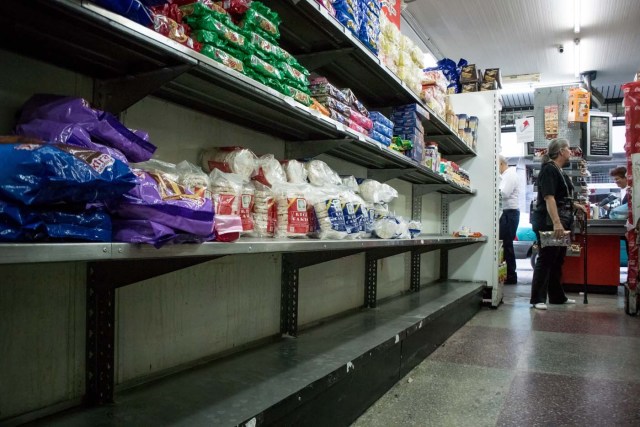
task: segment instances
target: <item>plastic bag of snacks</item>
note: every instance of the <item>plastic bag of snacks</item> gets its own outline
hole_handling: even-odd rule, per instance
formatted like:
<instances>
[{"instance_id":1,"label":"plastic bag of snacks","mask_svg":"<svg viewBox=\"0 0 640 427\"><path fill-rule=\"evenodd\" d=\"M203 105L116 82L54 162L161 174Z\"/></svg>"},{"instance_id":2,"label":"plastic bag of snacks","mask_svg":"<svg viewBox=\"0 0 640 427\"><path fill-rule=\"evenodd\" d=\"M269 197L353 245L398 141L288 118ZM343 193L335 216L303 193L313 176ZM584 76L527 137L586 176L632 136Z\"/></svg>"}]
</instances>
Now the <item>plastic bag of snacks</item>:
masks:
<instances>
[{"instance_id":1,"label":"plastic bag of snacks","mask_svg":"<svg viewBox=\"0 0 640 427\"><path fill-rule=\"evenodd\" d=\"M340 176L324 162L320 160L311 160L305 164L309 181L313 185L321 187L327 185L340 185L342 182Z\"/></svg>"},{"instance_id":2,"label":"plastic bag of snacks","mask_svg":"<svg viewBox=\"0 0 640 427\"><path fill-rule=\"evenodd\" d=\"M232 29L211 16L207 16L199 19L196 24L189 20L190 24L197 28L192 34L192 37L200 43L207 44L225 49L232 48L247 54L251 53L254 47L249 43L248 39L239 32Z\"/></svg>"},{"instance_id":3,"label":"plastic bag of snacks","mask_svg":"<svg viewBox=\"0 0 640 427\"><path fill-rule=\"evenodd\" d=\"M377 181L369 179L364 179L359 186L359 193L364 200L371 203L388 203L398 197L398 192L392 187L387 184L381 183Z\"/></svg>"},{"instance_id":4,"label":"plastic bag of snacks","mask_svg":"<svg viewBox=\"0 0 640 427\"><path fill-rule=\"evenodd\" d=\"M251 55L246 58L245 63L246 66L251 69L255 72L269 78L280 80L282 76L281 72L273 65L261 59L256 55Z\"/></svg>"},{"instance_id":5,"label":"plastic bag of snacks","mask_svg":"<svg viewBox=\"0 0 640 427\"><path fill-rule=\"evenodd\" d=\"M93 142L90 135L81 125L41 119L33 119L27 123L21 124L16 127L16 134L28 137L42 139L42 143L65 144L80 147L107 154L125 163L128 163L126 156L117 149Z\"/></svg>"},{"instance_id":6,"label":"plastic bag of snacks","mask_svg":"<svg viewBox=\"0 0 640 427\"><path fill-rule=\"evenodd\" d=\"M273 237L274 235L277 223L277 214L274 194L271 188L259 182L254 182L255 192L253 208L254 234L258 237Z\"/></svg>"},{"instance_id":7,"label":"plastic bag of snacks","mask_svg":"<svg viewBox=\"0 0 640 427\"><path fill-rule=\"evenodd\" d=\"M324 8L325 7L331 16L335 16L336 13L334 8L333 7L331 0L317 0L317 2L321 4Z\"/></svg>"},{"instance_id":8,"label":"plastic bag of snacks","mask_svg":"<svg viewBox=\"0 0 640 427\"><path fill-rule=\"evenodd\" d=\"M0 241L17 242L51 240L76 241L89 241L106 242L111 240L111 218L103 208L60 204L40 208L24 206L20 204L16 204L0 199Z\"/></svg>"},{"instance_id":9,"label":"plastic bag of snacks","mask_svg":"<svg viewBox=\"0 0 640 427\"><path fill-rule=\"evenodd\" d=\"M327 186L323 187L311 187L308 196L308 200L313 205L315 224L315 229L310 236L322 239L340 240L346 238L348 234L340 198L339 194L340 192L336 186Z\"/></svg>"},{"instance_id":10,"label":"plastic bag of snacks","mask_svg":"<svg viewBox=\"0 0 640 427\"><path fill-rule=\"evenodd\" d=\"M61 203L86 203L109 200L118 197L136 185L136 179L128 165L106 154L68 145L38 144L6 144L0 144L0 196L7 201L13 201L27 205L39 205ZM8 140L21 140L15 137Z\"/></svg>"},{"instance_id":11,"label":"plastic bag of snacks","mask_svg":"<svg viewBox=\"0 0 640 427\"><path fill-rule=\"evenodd\" d=\"M209 172L214 169L218 169L224 172L229 172L238 174L247 179L251 178L254 174L256 169L257 156L250 150L245 148L234 146L228 147L217 147L204 150L201 155L201 163L203 170Z\"/></svg>"},{"instance_id":12,"label":"plastic bag of snacks","mask_svg":"<svg viewBox=\"0 0 640 427\"><path fill-rule=\"evenodd\" d=\"M174 20L164 15L158 14L154 14L153 19L153 27L155 31L177 42L197 51L201 51L202 45L198 42L193 40L188 34L188 28L185 24L180 24Z\"/></svg>"},{"instance_id":13,"label":"plastic bag of snacks","mask_svg":"<svg viewBox=\"0 0 640 427\"><path fill-rule=\"evenodd\" d=\"M226 51L217 47L207 44L206 44L201 48L201 53L224 65L237 71L244 74L245 69L242 61L236 57L230 54Z\"/></svg>"},{"instance_id":14,"label":"plastic bag of snacks","mask_svg":"<svg viewBox=\"0 0 640 427\"><path fill-rule=\"evenodd\" d=\"M309 94L297 88L287 85L283 85L284 90L283 93L288 96L292 98L296 101L306 106L312 105L313 101Z\"/></svg>"},{"instance_id":15,"label":"plastic bag of snacks","mask_svg":"<svg viewBox=\"0 0 640 427\"><path fill-rule=\"evenodd\" d=\"M211 198L209 187L210 183L208 175L199 167L186 161L182 161L176 165L176 171L178 175L178 182L194 194L203 197Z\"/></svg>"},{"instance_id":16,"label":"plastic bag of snacks","mask_svg":"<svg viewBox=\"0 0 640 427\"><path fill-rule=\"evenodd\" d=\"M265 5L258 1L253 1L246 13L241 25L245 31L254 31L275 42L279 39L280 35L278 27L281 21L279 16Z\"/></svg>"},{"instance_id":17,"label":"plastic bag of snacks","mask_svg":"<svg viewBox=\"0 0 640 427\"><path fill-rule=\"evenodd\" d=\"M308 205L307 200L307 195L309 188L309 184L298 184L280 183L271 187L275 196L277 215L277 222L275 236L281 238L305 238L309 232L310 228L309 215L309 210L313 210L312 206Z\"/></svg>"},{"instance_id":18,"label":"plastic bag of snacks","mask_svg":"<svg viewBox=\"0 0 640 427\"><path fill-rule=\"evenodd\" d=\"M152 22L151 13L149 9L139 0L92 0L92 1L108 10L123 16L146 27L150 26Z\"/></svg>"},{"instance_id":19,"label":"plastic bag of snacks","mask_svg":"<svg viewBox=\"0 0 640 427\"><path fill-rule=\"evenodd\" d=\"M246 181L242 184L239 205L239 215L241 219L242 227L242 234L253 234L255 230L254 219L253 215L254 210L255 188L251 181Z\"/></svg>"},{"instance_id":20,"label":"plastic bag of snacks","mask_svg":"<svg viewBox=\"0 0 640 427\"><path fill-rule=\"evenodd\" d=\"M179 24L182 24L183 13L180 9L178 4L172 3L164 3L156 6L150 7L153 16L158 15L162 15L173 20ZM186 27L187 33L188 34L190 30L189 27Z\"/></svg>"},{"instance_id":21,"label":"plastic bag of snacks","mask_svg":"<svg viewBox=\"0 0 640 427\"><path fill-rule=\"evenodd\" d=\"M240 16L244 14L248 10L251 0L222 0L222 7L228 12L233 15Z\"/></svg>"},{"instance_id":22,"label":"plastic bag of snacks","mask_svg":"<svg viewBox=\"0 0 640 427\"><path fill-rule=\"evenodd\" d=\"M287 176L281 163L271 154L266 154L257 159L257 173L252 179L269 187L276 183L283 182L287 182Z\"/></svg>"},{"instance_id":23,"label":"plastic bag of snacks","mask_svg":"<svg viewBox=\"0 0 640 427\"><path fill-rule=\"evenodd\" d=\"M189 191L172 179L170 175L158 170L151 170L133 169L139 183L119 199L109 203L108 206L111 213L121 219L132 219L149 220L171 228L177 231L198 236L205 240L213 238L213 225L214 215L212 201L194 194Z\"/></svg>"},{"instance_id":24,"label":"plastic bag of snacks","mask_svg":"<svg viewBox=\"0 0 640 427\"><path fill-rule=\"evenodd\" d=\"M91 108L88 102L81 98L68 97L56 95L38 94L30 98L23 106L18 125L28 123L36 119L50 120L56 122L75 124L82 127L94 140L100 141L100 143L116 149L123 153L130 162L139 162L149 160L157 148L148 141L148 134L142 131L132 130L125 127L112 114Z\"/></svg>"},{"instance_id":25,"label":"plastic bag of snacks","mask_svg":"<svg viewBox=\"0 0 640 427\"><path fill-rule=\"evenodd\" d=\"M204 238L187 233L182 233L162 224L153 221L141 219L136 220L132 219L116 219L112 220L112 229L113 241L140 244L150 244L157 248L170 243L199 243L210 240L213 236L209 238Z\"/></svg>"},{"instance_id":26,"label":"plastic bag of snacks","mask_svg":"<svg viewBox=\"0 0 640 427\"><path fill-rule=\"evenodd\" d=\"M408 223L399 217L389 217L381 219L375 221L373 227L373 233L378 237L384 239L406 239L410 238Z\"/></svg>"},{"instance_id":27,"label":"plastic bag of snacks","mask_svg":"<svg viewBox=\"0 0 640 427\"><path fill-rule=\"evenodd\" d=\"M307 78L307 74L292 66L285 62L281 62L278 66L284 79L291 85L303 90L308 90L309 83Z\"/></svg>"},{"instance_id":28,"label":"plastic bag of snacks","mask_svg":"<svg viewBox=\"0 0 640 427\"><path fill-rule=\"evenodd\" d=\"M223 172L218 169L214 169L210 175L210 189L212 196L216 218L215 223L215 229L218 241L233 241L238 239L243 229L242 219L240 215L241 199L245 178L237 174Z\"/></svg>"},{"instance_id":29,"label":"plastic bag of snacks","mask_svg":"<svg viewBox=\"0 0 640 427\"><path fill-rule=\"evenodd\" d=\"M296 160L288 160L283 162L283 163L287 178L287 182L295 184L300 184L307 183L308 177L307 170L304 163Z\"/></svg>"},{"instance_id":30,"label":"plastic bag of snacks","mask_svg":"<svg viewBox=\"0 0 640 427\"><path fill-rule=\"evenodd\" d=\"M363 199L350 189L343 187L340 196L341 203L347 231L349 233L348 238L352 239L359 238L366 238L371 236L372 228L372 222L370 221L369 214L366 204Z\"/></svg>"}]
</instances>

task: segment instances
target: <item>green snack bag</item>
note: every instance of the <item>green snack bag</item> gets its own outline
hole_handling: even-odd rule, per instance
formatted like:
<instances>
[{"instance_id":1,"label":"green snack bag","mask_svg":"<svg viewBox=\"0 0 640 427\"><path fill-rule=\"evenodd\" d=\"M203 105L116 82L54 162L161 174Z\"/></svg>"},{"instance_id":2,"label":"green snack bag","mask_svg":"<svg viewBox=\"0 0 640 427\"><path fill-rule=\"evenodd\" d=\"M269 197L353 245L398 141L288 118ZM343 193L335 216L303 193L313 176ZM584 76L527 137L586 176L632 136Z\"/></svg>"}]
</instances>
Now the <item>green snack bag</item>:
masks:
<instances>
[{"instance_id":1,"label":"green snack bag","mask_svg":"<svg viewBox=\"0 0 640 427\"><path fill-rule=\"evenodd\" d=\"M310 95L292 86L284 85L285 89L284 94L291 97L298 102L306 106L312 105L312 100Z\"/></svg>"},{"instance_id":2,"label":"green snack bag","mask_svg":"<svg viewBox=\"0 0 640 427\"><path fill-rule=\"evenodd\" d=\"M196 2L181 6L179 8L183 15L187 20L194 19L198 19L207 16L211 16L220 21L228 25L234 25L232 22L230 17L226 11L220 6L214 3L211 3L211 8L199 2Z\"/></svg>"},{"instance_id":3,"label":"green snack bag","mask_svg":"<svg viewBox=\"0 0 640 427\"><path fill-rule=\"evenodd\" d=\"M206 44L202 47L201 53L230 68L231 68L241 73L245 72L244 66L241 60L235 57L221 49L218 47Z\"/></svg>"},{"instance_id":4,"label":"green snack bag","mask_svg":"<svg viewBox=\"0 0 640 427\"><path fill-rule=\"evenodd\" d=\"M251 54L246 59L246 65L250 68L257 73L261 74L266 77L272 78L278 80L282 78L280 71L273 65L261 59L256 55Z\"/></svg>"},{"instance_id":5,"label":"green snack bag","mask_svg":"<svg viewBox=\"0 0 640 427\"><path fill-rule=\"evenodd\" d=\"M308 88L309 84L307 77L297 69L285 62L282 62L278 64L281 71L285 79L290 82L294 86L299 88L304 89Z\"/></svg>"},{"instance_id":6,"label":"green snack bag","mask_svg":"<svg viewBox=\"0 0 640 427\"><path fill-rule=\"evenodd\" d=\"M194 33L199 33L203 30L212 32L227 43L231 47L238 49L247 53L252 53L252 48L246 37L239 32L232 29L216 19L212 16L206 16L201 18L197 19L196 24L197 31ZM199 37L211 38L211 35L199 34ZM205 44L208 41L197 39Z\"/></svg>"},{"instance_id":7,"label":"green snack bag","mask_svg":"<svg viewBox=\"0 0 640 427\"><path fill-rule=\"evenodd\" d=\"M256 49L256 53L264 60L275 59L280 59L279 54L282 49L257 33L255 32L250 32L248 36L251 43Z\"/></svg>"},{"instance_id":8,"label":"green snack bag","mask_svg":"<svg viewBox=\"0 0 640 427\"><path fill-rule=\"evenodd\" d=\"M262 3L254 1L246 12L244 20L242 22L242 27L248 31L259 32L267 38L275 42L280 36L278 27L280 23L280 19L277 13L272 11Z\"/></svg>"}]
</instances>

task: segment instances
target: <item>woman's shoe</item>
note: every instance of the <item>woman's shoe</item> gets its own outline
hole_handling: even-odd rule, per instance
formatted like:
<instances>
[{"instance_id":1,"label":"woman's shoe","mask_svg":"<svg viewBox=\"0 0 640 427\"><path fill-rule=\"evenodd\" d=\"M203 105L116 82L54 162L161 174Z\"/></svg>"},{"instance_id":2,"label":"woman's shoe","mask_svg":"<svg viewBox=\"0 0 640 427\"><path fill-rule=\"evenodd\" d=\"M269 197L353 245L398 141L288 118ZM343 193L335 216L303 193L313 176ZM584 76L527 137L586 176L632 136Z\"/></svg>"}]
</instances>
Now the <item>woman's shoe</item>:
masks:
<instances>
[{"instance_id":1,"label":"woman's shoe","mask_svg":"<svg viewBox=\"0 0 640 427\"><path fill-rule=\"evenodd\" d=\"M576 304L576 300L572 299L569 299L569 298L562 304Z\"/></svg>"},{"instance_id":2,"label":"woman's shoe","mask_svg":"<svg viewBox=\"0 0 640 427\"><path fill-rule=\"evenodd\" d=\"M534 308L540 310L547 310L547 305L544 303L537 303L533 305Z\"/></svg>"}]
</instances>

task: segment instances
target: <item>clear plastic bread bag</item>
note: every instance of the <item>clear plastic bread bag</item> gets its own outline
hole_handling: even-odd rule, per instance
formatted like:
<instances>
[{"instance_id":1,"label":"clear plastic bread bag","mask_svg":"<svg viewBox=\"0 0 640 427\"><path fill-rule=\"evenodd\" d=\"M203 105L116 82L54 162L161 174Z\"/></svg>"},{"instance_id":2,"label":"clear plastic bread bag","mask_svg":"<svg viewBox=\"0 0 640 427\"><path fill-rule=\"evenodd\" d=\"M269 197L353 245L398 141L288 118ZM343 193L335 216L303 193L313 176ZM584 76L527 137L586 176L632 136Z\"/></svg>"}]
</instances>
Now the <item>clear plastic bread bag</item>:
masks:
<instances>
[{"instance_id":1,"label":"clear plastic bread bag","mask_svg":"<svg viewBox=\"0 0 640 427\"><path fill-rule=\"evenodd\" d=\"M324 162L320 160L311 160L305 164L309 181L313 185L321 187L327 185L340 185L342 181L339 175Z\"/></svg>"},{"instance_id":2,"label":"clear plastic bread bag","mask_svg":"<svg viewBox=\"0 0 640 427\"><path fill-rule=\"evenodd\" d=\"M324 239L340 240L346 238L348 234L343 213L343 207L341 203L340 190L335 186L328 185L323 187L309 186L310 190L308 194L309 200L313 207L316 229L310 235L317 238Z\"/></svg>"},{"instance_id":3,"label":"clear plastic bread bag","mask_svg":"<svg viewBox=\"0 0 640 427\"><path fill-rule=\"evenodd\" d=\"M255 173L257 166L257 156L251 150L241 147L232 146L230 147L215 147L204 150L201 154L201 159L202 167L206 172L210 172L215 169L221 170L223 172L234 173L239 175L246 179L251 178Z\"/></svg>"},{"instance_id":4,"label":"clear plastic bread bag","mask_svg":"<svg viewBox=\"0 0 640 427\"><path fill-rule=\"evenodd\" d=\"M274 184L277 183L287 182L287 176L283 167L279 160L276 159L273 154L266 154L258 158L256 162L256 174L252 179L270 187Z\"/></svg>"},{"instance_id":5,"label":"clear plastic bread bag","mask_svg":"<svg viewBox=\"0 0 640 427\"><path fill-rule=\"evenodd\" d=\"M254 182L255 189L253 210L254 232L254 237L262 237L266 238L275 236L274 235L277 223L277 213L274 194L272 188L259 182Z\"/></svg>"},{"instance_id":6,"label":"clear plastic bread bag","mask_svg":"<svg viewBox=\"0 0 640 427\"><path fill-rule=\"evenodd\" d=\"M304 163L297 160L286 160L283 164L288 182L294 184L302 184L307 183L308 178L306 169Z\"/></svg>"},{"instance_id":7,"label":"clear plastic bread bag","mask_svg":"<svg viewBox=\"0 0 640 427\"><path fill-rule=\"evenodd\" d=\"M310 231L310 215L309 210L313 211L312 205L308 204L307 200L307 196L309 192L309 184L301 184L279 183L272 186L276 204L276 224L275 237L280 238L306 238Z\"/></svg>"}]
</instances>

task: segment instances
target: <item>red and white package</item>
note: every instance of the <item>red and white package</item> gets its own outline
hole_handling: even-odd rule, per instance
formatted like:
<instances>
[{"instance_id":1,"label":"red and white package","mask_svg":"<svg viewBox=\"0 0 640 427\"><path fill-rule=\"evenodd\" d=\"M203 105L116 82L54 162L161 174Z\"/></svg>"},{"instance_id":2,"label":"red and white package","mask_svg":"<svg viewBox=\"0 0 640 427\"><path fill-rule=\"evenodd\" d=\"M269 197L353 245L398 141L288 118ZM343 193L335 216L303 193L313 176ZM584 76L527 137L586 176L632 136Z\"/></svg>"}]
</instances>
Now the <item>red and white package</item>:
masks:
<instances>
[{"instance_id":1,"label":"red and white package","mask_svg":"<svg viewBox=\"0 0 640 427\"><path fill-rule=\"evenodd\" d=\"M257 156L251 150L241 147L232 146L228 147L217 147L204 150L201 156L201 163L202 167L207 173L217 169L223 172L238 174L247 180L254 176L257 165Z\"/></svg>"},{"instance_id":2,"label":"red and white package","mask_svg":"<svg viewBox=\"0 0 640 427\"><path fill-rule=\"evenodd\" d=\"M217 236L215 240L226 242L237 240L240 236L243 230L242 221L240 214L240 203L244 181L242 177L236 174L222 172L218 169L214 169L210 176L211 183L210 187L214 204L215 219L214 220L214 227Z\"/></svg>"},{"instance_id":3,"label":"red and white package","mask_svg":"<svg viewBox=\"0 0 640 427\"><path fill-rule=\"evenodd\" d=\"M277 214L274 193L270 187L260 183L254 183L255 189L253 209L254 232L253 234L258 237L273 237L275 232L277 221Z\"/></svg>"},{"instance_id":4,"label":"red and white package","mask_svg":"<svg viewBox=\"0 0 640 427\"><path fill-rule=\"evenodd\" d=\"M243 234L252 234L255 228L253 215L255 192L255 188L251 182L245 182L242 187L239 203L239 213L242 224L242 230Z\"/></svg>"},{"instance_id":5,"label":"red and white package","mask_svg":"<svg viewBox=\"0 0 640 427\"><path fill-rule=\"evenodd\" d=\"M256 175L251 179L269 187L276 183L280 183L288 181L283 167L279 161L271 154L267 154L258 158L256 164Z\"/></svg>"},{"instance_id":6,"label":"red and white package","mask_svg":"<svg viewBox=\"0 0 640 427\"><path fill-rule=\"evenodd\" d=\"M310 228L309 223L309 207L307 201L307 194L309 186L306 184L296 184L283 183L274 185L273 190L275 195L277 218L277 222L275 236L281 238L306 238Z\"/></svg>"}]
</instances>

